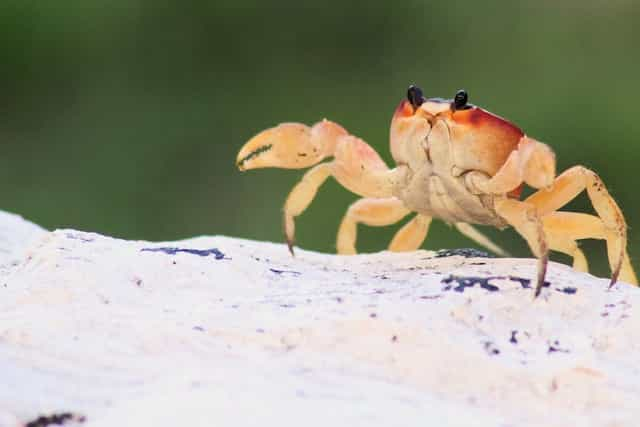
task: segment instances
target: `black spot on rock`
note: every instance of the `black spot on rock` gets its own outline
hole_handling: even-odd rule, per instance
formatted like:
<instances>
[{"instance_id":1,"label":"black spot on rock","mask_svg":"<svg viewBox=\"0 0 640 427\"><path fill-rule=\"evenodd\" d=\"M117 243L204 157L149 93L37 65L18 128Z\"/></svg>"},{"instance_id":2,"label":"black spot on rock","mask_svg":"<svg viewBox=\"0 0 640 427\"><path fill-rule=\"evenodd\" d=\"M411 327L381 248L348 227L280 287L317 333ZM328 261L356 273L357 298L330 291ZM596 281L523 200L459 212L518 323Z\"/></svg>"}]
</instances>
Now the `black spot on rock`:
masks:
<instances>
[{"instance_id":1,"label":"black spot on rock","mask_svg":"<svg viewBox=\"0 0 640 427\"><path fill-rule=\"evenodd\" d=\"M487 353L491 356L495 356L500 354L500 351L492 342L488 341L484 343L484 348Z\"/></svg>"},{"instance_id":2,"label":"black spot on rock","mask_svg":"<svg viewBox=\"0 0 640 427\"><path fill-rule=\"evenodd\" d=\"M78 423L82 423L86 421L86 417L70 413L71 412L64 412L62 413L53 414L45 416L40 416L34 420L31 421L24 424L25 427L46 427L52 425L62 425L69 421L73 421Z\"/></svg>"},{"instance_id":3,"label":"black spot on rock","mask_svg":"<svg viewBox=\"0 0 640 427\"><path fill-rule=\"evenodd\" d=\"M464 292L465 288L474 287L477 283L482 288L487 290L491 292L497 292L500 288L496 286L489 283L490 280L495 279L501 277L466 277L450 275L446 278L442 279L442 283L449 285L445 286L444 290L447 291L452 289L457 292ZM457 286L453 287L451 283L457 283Z\"/></svg>"},{"instance_id":4,"label":"black spot on rock","mask_svg":"<svg viewBox=\"0 0 640 427\"><path fill-rule=\"evenodd\" d=\"M556 290L570 295L574 294L577 292L577 288L573 287L566 287L562 288L556 288Z\"/></svg>"},{"instance_id":5,"label":"black spot on rock","mask_svg":"<svg viewBox=\"0 0 640 427\"><path fill-rule=\"evenodd\" d=\"M469 277L450 275L442 280L441 283L448 284L442 289L447 291L452 289L457 292L464 292L465 288L474 287L477 283L482 288L492 292L500 291L499 287L490 283L491 280L508 280L518 282L524 288L531 288L531 280L514 276L506 276ZM542 287L549 287L551 283L545 281ZM453 287L452 283L457 283L457 286ZM573 288L569 288L569 294Z\"/></svg>"},{"instance_id":6,"label":"black spot on rock","mask_svg":"<svg viewBox=\"0 0 640 427\"><path fill-rule=\"evenodd\" d=\"M517 338L516 337L518 331L517 330L513 330L512 332L511 330L511 336L509 342L513 344L517 344L518 342Z\"/></svg>"},{"instance_id":7,"label":"black spot on rock","mask_svg":"<svg viewBox=\"0 0 640 427\"><path fill-rule=\"evenodd\" d=\"M549 343L548 348L548 353L560 352L565 353L571 352L567 349L565 349L561 348L558 340L556 340L551 343Z\"/></svg>"},{"instance_id":8,"label":"black spot on rock","mask_svg":"<svg viewBox=\"0 0 640 427\"><path fill-rule=\"evenodd\" d=\"M205 257L210 255L214 255L216 260L225 259L225 254L216 248L200 250L200 249L179 248L173 247L159 247L157 248L142 248L141 252L147 251L148 252L160 252L165 253L169 255L175 255L178 253L184 253L201 256Z\"/></svg>"},{"instance_id":9,"label":"black spot on rock","mask_svg":"<svg viewBox=\"0 0 640 427\"><path fill-rule=\"evenodd\" d=\"M437 251L435 257L440 258L454 256L461 256L467 258L495 258L495 256L486 252L472 248L461 248L457 249L446 249Z\"/></svg>"},{"instance_id":10,"label":"black spot on rock","mask_svg":"<svg viewBox=\"0 0 640 427\"><path fill-rule=\"evenodd\" d=\"M531 279L523 278L515 276L508 276L507 278L512 281L519 282L523 288L527 289L531 288ZM550 287L550 282L546 281L543 283L543 287Z\"/></svg>"},{"instance_id":11,"label":"black spot on rock","mask_svg":"<svg viewBox=\"0 0 640 427\"><path fill-rule=\"evenodd\" d=\"M286 274L290 274L296 276L302 275L301 274L301 273L297 271L289 270L281 270L273 268L270 268L269 270L274 273L280 275Z\"/></svg>"},{"instance_id":12,"label":"black spot on rock","mask_svg":"<svg viewBox=\"0 0 640 427\"><path fill-rule=\"evenodd\" d=\"M424 299L429 300L438 299L444 297L440 294L435 294L437 295L426 295L420 296L420 299Z\"/></svg>"},{"instance_id":13,"label":"black spot on rock","mask_svg":"<svg viewBox=\"0 0 640 427\"><path fill-rule=\"evenodd\" d=\"M94 239L92 238L84 237L83 234L79 233L73 233L69 232L64 235L69 239L74 240L78 240L84 243L89 243L94 241Z\"/></svg>"}]
</instances>

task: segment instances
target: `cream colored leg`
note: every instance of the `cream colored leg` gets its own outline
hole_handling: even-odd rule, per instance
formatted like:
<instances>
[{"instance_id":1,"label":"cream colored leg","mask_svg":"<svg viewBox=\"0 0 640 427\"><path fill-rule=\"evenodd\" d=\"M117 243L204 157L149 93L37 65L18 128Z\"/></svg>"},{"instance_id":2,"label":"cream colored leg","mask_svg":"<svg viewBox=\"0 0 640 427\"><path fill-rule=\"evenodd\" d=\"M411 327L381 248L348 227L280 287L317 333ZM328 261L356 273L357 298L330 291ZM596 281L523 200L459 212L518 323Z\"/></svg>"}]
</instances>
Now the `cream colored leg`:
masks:
<instances>
[{"instance_id":1,"label":"cream colored leg","mask_svg":"<svg viewBox=\"0 0 640 427\"><path fill-rule=\"evenodd\" d=\"M568 235L561 233L562 232L555 233L545 228L546 236L550 250L561 252L573 258L573 268L577 271L584 272L588 272L588 262L583 252L579 248L577 242Z\"/></svg>"},{"instance_id":2,"label":"cream colored leg","mask_svg":"<svg viewBox=\"0 0 640 427\"><path fill-rule=\"evenodd\" d=\"M611 278L611 285L615 283L624 265L627 264L626 278L630 280L629 274L630 266L626 249L627 242L626 225L622 212L615 201L608 192L600 178L592 171L581 166L576 166L567 170L557 177L551 190L540 190L529 197L524 201L535 206L539 214L543 216L560 208L569 202L586 189L593 206L604 224L607 243L608 258L612 273ZM632 282L637 285L637 279Z\"/></svg>"},{"instance_id":3,"label":"cream colored leg","mask_svg":"<svg viewBox=\"0 0 640 427\"><path fill-rule=\"evenodd\" d=\"M585 239L616 239L617 235L609 233L603 222L599 217L589 214L570 212L554 212L543 217L543 222L546 234L548 238L550 249L562 252L574 258L574 269L581 271L588 271L586 259L578 247L576 240ZM620 272L619 279L627 283L637 284L637 278L628 256L625 252Z\"/></svg>"},{"instance_id":4,"label":"cream colored leg","mask_svg":"<svg viewBox=\"0 0 640 427\"><path fill-rule=\"evenodd\" d=\"M395 252L404 252L417 250L422 244L426 238L432 218L424 215L418 214L411 220L404 225L394 236L389 245L389 250Z\"/></svg>"},{"instance_id":5,"label":"cream colored leg","mask_svg":"<svg viewBox=\"0 0 640 427\"><path fill-rule=\"evenodd\" d=\"M293 247L295 232L295 223L294 218L302 213L310 204L316 195L319 188L331 174L331 163L322 163L310 169L294 187L288 196L284 206L284 227L286 240L290 251L293 255Z\"/></svg>"},{"instance_id":6,"label":"cream colored leg","mask_svg":"<svg viewBox=\"0 0 640 427\"><path fill-rule=\"evenodd\" d=\"M551 185L555 176L555 157L549 146L523 135L516 150L511 153L501 168L489 179L477 173L471 173L467 175L467 184L472 191L485 194L505 194L517 188L524 182L534 188L545 188Z\"/></svg>"},{"instance_id":7,"label":"cream colored leg","mask_svg":"<svg viewBox=\"0 0 640 427\"><path fill-rule=\"evenodd\" d=\"M337 250L339 254L356 254L357 224L361 223L372 226L383 226L392 224L397 222L410 213L410 212L399 199L392 197L383 199L367 198L360 199L350 205L340 225L337 236Z\"/></svg>"},{"instance_id":8,"label":"cream colored leg","mask_svg":"<svg viewBox=\"0 0 640 427\"><path fill-rule=\"evenodd\" d=\"M541 219L536 210L535 206L519 201L512 199L502 199L495 202L495 209L497 213L516 229L517 232L524 237L533 253L538 259L538 269L537 282L534 295L536 297L539 295L545 279L548 260L548 248Z\"/></svg>"},{"instance_id":9,"label":"cream colored leg","mask_svg":"<svg viewBox=\"0 0 640 427\"><path fill-rule=\"evenodd\" d=\"M454 224L457 230L462 234L481 246L489 250L498 255L506 257L510 255L509 254L490 240L490 239L483 234L474 227L469 224L460 222Z\"/></svg>"}]
</instances>

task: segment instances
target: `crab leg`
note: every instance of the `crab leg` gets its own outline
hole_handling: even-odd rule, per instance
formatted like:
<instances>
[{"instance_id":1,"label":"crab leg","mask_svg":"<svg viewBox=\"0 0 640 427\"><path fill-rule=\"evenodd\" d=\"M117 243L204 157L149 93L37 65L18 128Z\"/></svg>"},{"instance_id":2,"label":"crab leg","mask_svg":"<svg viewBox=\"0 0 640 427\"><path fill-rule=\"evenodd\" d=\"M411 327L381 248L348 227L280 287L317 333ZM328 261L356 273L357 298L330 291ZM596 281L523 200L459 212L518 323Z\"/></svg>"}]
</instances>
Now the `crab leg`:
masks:
<instances>
[{"instance_id":1,"label":"crab leg","mask_svg":"<svg viewBox=\"0 0 640 427\"><path fill-rule=\"evenodd\" d=\"M561 232L555 233L551 232L545 226L545 230L550 250L561 252L573 258L573 269L580 272L588 273L588 262L582 250L578 246L577 241L570 236Z\"/></svg>"},{"instance_id":2,"label":"crab leg","mask_svg":"<svg viewBox=\"0 0 640 427\"><path fill-rule=\"evenodd\" d=\"M551 190L540 190L529 197L524 201L535 206L539 214L543 216L557 210L572 200L585 189L595 210L602 221L604 228L604 237L607 241L608 257L612 272L610 286L614 284L623 268L625 280L633 284L638 284L637 279L629 261L626 249L626 224L622 212L596 173L582 166L576 166L567 170L557 177ZM587 236L589 228L585 229Z\"/></svg>"},{"instance_id":3,"label":"crab leg","mask_svg":"<svg viewBox=\"0 0 640 427\"><path fill-rule=\"evenodd\" d=\"M533 253L538 259L538 269L537 282L534 295L536 297L539 295L545 279L548 260L548 249L542 222L540 217L534 205L512 199L503 199L495 201L495 209L497 213L516 229L517 232L524 237Z\"/></svg>"},{"instance_id":4,"label":"crab leg","mask_svg":"<svg viewBox=\"0 0 640 427\"><path fill-rule=\"evenodd\" d=\"M337 252L340 254L356 254L355 244L357 237L357 226L359 222L371 226L384 226L393 224L399 221L410 213L410 212L399 199L392 197L383 199L369 198L363 198L356 201L350 205L340 225L337 235Z\"/></svg>"},{"instance_id":5,"label":"crab leg","mask_svg":"<svg viewBox=\"0 0 640 427\"><path fill-rule=\"evenodd\" d=\"M483 176L476 174L469 174L470 187L477 192L487 194L505 194L517 188L524 182L534 188L545 188L551 185L555 176L555 156L548 146L531 138L524 136L519 141L517 149L511 153L502 167L488 180Z\"/></svg>"},{"instance_id":6,"label":"crab leg","mask_svg":"<svg viewBox=\"0 0 640 427\"><path fill-rule=\"evenodd\" d=\"M543 224L548 240L550 249L566 254L573 257L573 268L578 271L584 272L588 272L588 264L583 252L578 247L577 240L589 238L600 239L606 239L606 230L600 218L587 214L572 212L553 212L543 217Z\"/></svg>"},{"instance_id":7,"label":"crab leg","mask_svg":"<svg viewBox=\"0 0 640 427\"><path fill-rule=\"evenodd\" d=\"M404 252L417 250L423 243L427 236L432 219L432 217L420 214L418 214L404 225L401 229L397 231L389 245L388 249L393 252Z\"/></svg>"},{"instance_id":8,"label":"crab leg","mask_svg":"<svg viewBox=\"0 0 640 427\"><path fill-rule=\"evenodd\" d=\"M578 247L576 240L587 239L607 239L611 234L607 232L605 225L599 217L593 215L573 212L553 212L543 217L545 232L548 238L550 249L564 253L573 257L574 259L573 267L578 271L588 272L588 263L582 252ZM637 284L637 279L634 271L627 254L625 253L619 277L622 281L633 284Z\"/></svg>"},{"instance_id":9,"label":"crab leg","mask_svg":"<svg viewBox=\"0 0 640 427\"><path fill-rule=\"evenodd\" d=\"M394 224L411 213L398 198L393 197L383 199L367 198L359 199L349 207L340 225L337 237L337 250L339 254L356 254L355 244L357 237L357 225L361 223L372 226L382 226ZM431 221L431 217L418 214L397 231L389 245L388 250L395 252L412 251L418 249L426 238Z\"/></svg>"},{"instance_id":10,"label":"crab leg","mask_svg":"<svg viewBox=\"0 0 640 427\"><path fill-rule=\"evenodd\" d=\"M386 198L391 196L394 171L389 169L377 153L364 141L347 133L339 124L324 120L310 127L295 123L286 123L264 131L255 136L243 146L237 157L237 164L240 170L269 167L292 168L304 168L312 166L327 157L334 156L333 161L318 165L307 172L299 183L293 188L284 205L284 219L286 239L291 252L294 239L295 225L294 219L304 211L312 201L320 187L329 176L333 176L342 186L363 197Z\"/></svg>"},{"instance_id":11,"label":"crab leg","mask_svg":"<svg viewBox=\"0 0 640 427\"><path fill-rule=\"evenodd\" d=\"M295 232L295 223L294 218L302 213L309 205L315 197L319 188L331 174L331 163L321 163L306 172L302 179L293 187L286 200L283 211L284 217L284 230L289 250L293 255L293 247Z\"/></svg>"},{"instance_id":12,"label":"crab leg","mask_svg":"<svg viewBox=\"0 0 640 427\"><path fill-rule=\"evenodd\" d=\"M456 228L459 232L479 245L489 250L498 255L505 257L510 255L504 250L491 241L491 240L479 231L474 227L466 223L459 222L454 224Z\"/></svg>"}]
</instances>

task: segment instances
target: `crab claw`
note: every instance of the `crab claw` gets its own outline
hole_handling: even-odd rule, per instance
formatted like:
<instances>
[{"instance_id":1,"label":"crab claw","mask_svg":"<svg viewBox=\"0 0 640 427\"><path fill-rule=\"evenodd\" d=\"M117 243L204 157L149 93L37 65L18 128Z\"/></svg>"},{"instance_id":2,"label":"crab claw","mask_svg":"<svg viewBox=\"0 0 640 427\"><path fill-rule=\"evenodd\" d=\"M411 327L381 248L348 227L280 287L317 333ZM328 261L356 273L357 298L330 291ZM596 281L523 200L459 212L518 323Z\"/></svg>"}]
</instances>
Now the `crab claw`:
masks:
<instances>
[{"instance_id":1,"label":"crab claw","mask_svg":"<svg viewBox=\"0 0 640 427\"><path fill-rule=\"evenodd\" d=\"M298 123L284 123L261 132L252 138L245 144L237 155L236 164L241 171L258 168L275 167L293 169L306 168L312 166L328 156L333 155L337 141L342 136L348 134L340 125L324 120L311 127Z\"/></svg>"}]
</instances>

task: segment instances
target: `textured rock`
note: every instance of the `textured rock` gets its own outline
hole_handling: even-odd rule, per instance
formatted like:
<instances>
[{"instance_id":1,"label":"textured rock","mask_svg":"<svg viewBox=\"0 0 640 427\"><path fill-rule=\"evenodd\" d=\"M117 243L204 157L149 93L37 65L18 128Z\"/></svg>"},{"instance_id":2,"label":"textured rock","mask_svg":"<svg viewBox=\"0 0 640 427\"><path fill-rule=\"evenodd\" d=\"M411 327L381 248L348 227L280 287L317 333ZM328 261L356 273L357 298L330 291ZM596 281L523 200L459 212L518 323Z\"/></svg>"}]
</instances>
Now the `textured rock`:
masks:
<instances>
[{"instance_id":1,"label":"textured rock","mask_svg":"<svg viewBox=\"0 0 640 427\"><path fill-rule=\"evenodd\" d=\"M191 426L230 425L326 426L385 425L494 426L638 425L640 392L640 290L622 283L607 291L608 282L552 262L548 275L549 284L536 301L527 279L535 275L534 259L498 259L421 251L404 254L382 253L345 257L298 250L292 259L283 245L216 236L161 243L121 240L73 230L47 231L7 213L0 217L0 421L0 426L23 425L41 416L84 415L88 426Z\"/></svg>"}]
</instances>

